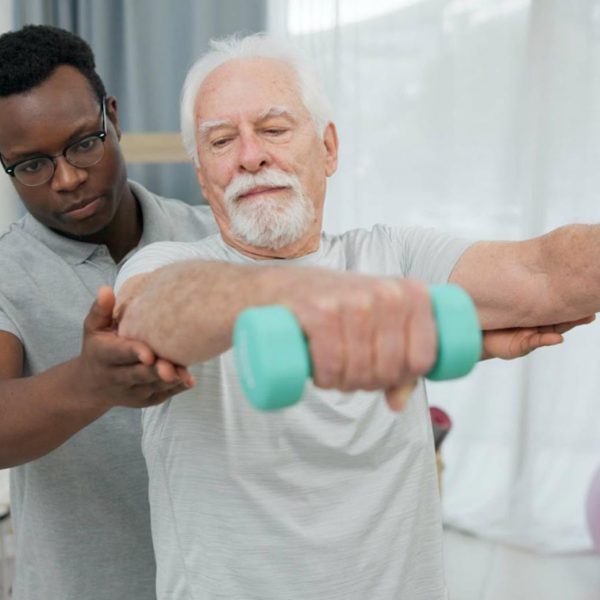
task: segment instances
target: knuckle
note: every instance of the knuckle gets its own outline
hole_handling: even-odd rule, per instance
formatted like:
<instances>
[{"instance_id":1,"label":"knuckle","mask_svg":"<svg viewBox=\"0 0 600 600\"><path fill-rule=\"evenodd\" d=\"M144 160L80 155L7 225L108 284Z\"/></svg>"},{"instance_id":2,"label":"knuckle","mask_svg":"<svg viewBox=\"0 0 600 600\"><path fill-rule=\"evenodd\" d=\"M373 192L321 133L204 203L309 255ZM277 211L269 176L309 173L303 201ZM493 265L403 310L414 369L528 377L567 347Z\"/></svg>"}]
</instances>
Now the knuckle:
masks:
<instances>
[{"instance_id":1,"label":"knuckle","mask_svg":"<svg viewBox=\"0 0 600 600\"><path fill-rule=\"evenodd\" d=\"M375 292L378 306L386 312L398 312L406 306L407 300L407 295L400 280L385 279L377 282Z\"/></svg>"},{"instance_id":2,"label":"knuckle","mask_svg":"<svg viewBox=\"0 0 600 600\"><path fill-rule=\"evenodd\" d=\"M398 367L398 365L390 362L386 362L385 364L380 365L377 372L377 376L382 385L383 388L388 388L393 386L397 384L400 374L400 370Z\"/></svg>"},{"instance_id":3,"label":"knuckle","mask_svg":"<svg viewBox=\"0 0 600 600\"><path fill-rule=\"evenodd\" d=\"M315 375L314 380L317 386L328 389L329 388L337 387L342 383L343 377L343 364L342 360L334 356L321 360L314 360Z\"/></svg>"},{"instance_id":4,"label":"knuckle","mask_svg":"<svg viewBox=\"0 0 600 600\"><path fill-rule=\"evenodd\" d=\"M360 315L365 315L370 313L373 305L374 291L370 289L357 289L351 294L346 296L347 305L349 309Z\"/></svg>"},{"instance_id":5,"label":"knuckle","mask_svg":"<svg viewBox=\"0 0 600 600\"><path fill-rule=\"evenodd\" d=\"M334 322L338 315L340 310L340 303L337 298L328 297L324 297L316 300L313 304L315 320L317 326L327 326Z\"/></svg>"}]
</instances>

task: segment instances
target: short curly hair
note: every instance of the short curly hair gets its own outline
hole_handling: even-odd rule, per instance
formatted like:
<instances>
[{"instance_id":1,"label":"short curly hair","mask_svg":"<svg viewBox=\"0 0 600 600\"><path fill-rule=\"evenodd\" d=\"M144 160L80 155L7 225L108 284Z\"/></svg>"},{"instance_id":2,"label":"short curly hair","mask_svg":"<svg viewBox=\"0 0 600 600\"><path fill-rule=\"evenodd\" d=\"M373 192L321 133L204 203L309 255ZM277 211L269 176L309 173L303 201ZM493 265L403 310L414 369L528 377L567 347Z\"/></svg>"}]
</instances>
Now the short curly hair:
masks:
<instances>
[{"instance_id":1,"label":"short curly hair","mask_svg":"<svg viewBox=\"0 0 600 600\"><path fill-rule=\"evenodd\" d=\"M69 65L79 70L88 81L99 101L106 95L105 86L96 71L94 55L89 45L77 35L63 29L44 25L27 25L19 30L8 32L0 36L0 98L25 92L43 83L59 65Z\"/></svg>"}]
</instances>

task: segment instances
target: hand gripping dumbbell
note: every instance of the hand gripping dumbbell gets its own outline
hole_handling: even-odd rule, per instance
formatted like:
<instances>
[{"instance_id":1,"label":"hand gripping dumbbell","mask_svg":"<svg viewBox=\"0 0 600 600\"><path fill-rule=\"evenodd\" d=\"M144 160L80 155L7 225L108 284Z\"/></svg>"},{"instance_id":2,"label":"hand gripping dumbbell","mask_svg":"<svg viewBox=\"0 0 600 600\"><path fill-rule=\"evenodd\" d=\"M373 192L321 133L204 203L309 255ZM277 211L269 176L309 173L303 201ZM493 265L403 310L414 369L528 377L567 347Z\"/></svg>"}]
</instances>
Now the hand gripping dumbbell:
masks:
<instances>
[{"instance_id":1,"label":"hand gripping dumbbell","mask_svg":"<svg viewBox=\"0 0 600 600\"><path fill-rule=\"evenodd\" d=\"M247 309L240 314L236 321L233 334L233 343L237 372L244 392L251 403L257 408L264 410L279 409L296 403L301 398L306 380L311 377L312 367L307 341L296 318L290 310L283 306L274 305ZM448 380L466 375L481 357L482 336L475 307L469 295L460 287L449 284L429 287L433 313L437 328L438 352L436 361L432 369L426 376L430 380Z\"/></svg>"}]
</instances>

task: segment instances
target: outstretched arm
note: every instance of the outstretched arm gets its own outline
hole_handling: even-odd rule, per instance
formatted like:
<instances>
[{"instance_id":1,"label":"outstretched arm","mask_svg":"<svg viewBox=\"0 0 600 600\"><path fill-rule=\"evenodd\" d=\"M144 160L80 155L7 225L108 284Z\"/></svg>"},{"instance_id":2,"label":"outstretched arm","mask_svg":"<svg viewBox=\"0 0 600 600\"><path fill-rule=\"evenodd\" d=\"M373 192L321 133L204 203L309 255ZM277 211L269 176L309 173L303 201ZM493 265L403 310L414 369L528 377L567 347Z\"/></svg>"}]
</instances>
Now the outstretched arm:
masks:
<instances>
[{"instance_id":1,"label":"outstretched arm","mask_svg":"<svg viewBox=\"0 0 600 600\"><path fill-rule=\"evenodd\" d=\"M483 330L519 327L534 327L579 320L600 310L600 225L570 225L555 230L545 235L522 242L482 242L475 244L464 253L451 274L450 281L462 286L471 294L477 306Z\"/></svg>"},{"instance_id":2,"label":"outstretched arm","mask_svg":"<svg viewBox=\"0 0 600 600\"><path fill-rule=\"evenodd\" d=\"M430 370L436 355L436 335L427 288L422 284L406 280L386 279L325 270L293 267L255 267L195 261L174 264L128 279L118 293L117 317L120 335L144 341L159 355L177 363L187 365L216 356L230 347L233 327L236 317L246 307L281 303L292 310L308 337L316 384L323 388L354 389L386 389L390 406L397 407L402 403L396 401L404 386Z\"/></svg>"}]
</instances>

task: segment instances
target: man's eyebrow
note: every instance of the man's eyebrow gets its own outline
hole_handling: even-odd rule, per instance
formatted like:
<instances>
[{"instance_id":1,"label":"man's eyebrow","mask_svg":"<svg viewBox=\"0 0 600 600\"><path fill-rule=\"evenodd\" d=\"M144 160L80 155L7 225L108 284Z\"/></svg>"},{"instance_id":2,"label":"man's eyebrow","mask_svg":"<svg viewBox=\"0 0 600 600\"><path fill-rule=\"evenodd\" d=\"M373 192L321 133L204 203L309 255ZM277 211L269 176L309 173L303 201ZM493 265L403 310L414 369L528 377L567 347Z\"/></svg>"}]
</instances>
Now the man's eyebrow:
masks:
<instances>
[{"instance_id":1,"label":"man's eyebrow","mask_svg":"<svg viewBox=\"0 0 600 600\"><path fill-rule=\"evenodd\" d=\"M282 106L271 106L259 113L257 119L259 121L263 121L271 117L280 116L286 117L293 122L296 123L297 119L294 112ZM205 137L213 130L223 127L235 127L234 123L228 119L216 119L204 121L198 125L198 133L201 137Z\"/></svg>"},{"instance_id":2,"label":"man's eyebrow","mask_svg":"<svg viewBox=\"0 0 600 600\"><path fill-rule=\"evenodd\" d=\"M89 122L87 123L83 123L79 125L72 131L70 135L64 142L63 149L71 144L81 140L100 131L100 129L92 130ZM12 157L10 161L11 163L18 162L32 158L45 157L50 155L46 152L34 150L33 151L27 150L22 150L18 149L11 153Z\"/></svg>"},{"instance_id":3,"label":"man's eyebrow","mask_svg":"<svg viewBox=\"0 0 600 600\"><path fill-rule=\"evenodd\" d=\"M211 131L218 128L222 127L233 126L233 122L225 119L219 120L209 120L199 124L198 128L198 132L201 136L205 136Z\"/></svg>"}]
</instances>

